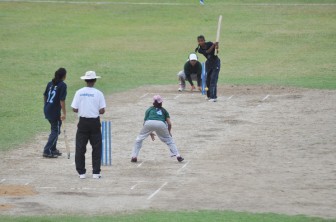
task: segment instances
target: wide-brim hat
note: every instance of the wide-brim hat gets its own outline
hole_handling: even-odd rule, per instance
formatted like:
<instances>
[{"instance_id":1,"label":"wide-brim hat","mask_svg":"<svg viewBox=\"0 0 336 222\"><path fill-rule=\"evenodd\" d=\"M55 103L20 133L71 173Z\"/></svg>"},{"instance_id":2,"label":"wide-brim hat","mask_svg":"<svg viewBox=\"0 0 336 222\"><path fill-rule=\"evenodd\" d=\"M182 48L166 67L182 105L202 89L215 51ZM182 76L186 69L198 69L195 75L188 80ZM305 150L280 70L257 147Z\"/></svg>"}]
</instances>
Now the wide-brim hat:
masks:
<instances>
[{"instance_id":1,"label":"wide-brim hat","mask_svg":"<svg viewBox=\"0 0 336 222\"><path fill-rule=\"evenodd\" d=\"M90 80L100 78L102 77L96 75L95 71L87 71L84 76L79 77L84 80Z\"/></svg>"}]
</instances>

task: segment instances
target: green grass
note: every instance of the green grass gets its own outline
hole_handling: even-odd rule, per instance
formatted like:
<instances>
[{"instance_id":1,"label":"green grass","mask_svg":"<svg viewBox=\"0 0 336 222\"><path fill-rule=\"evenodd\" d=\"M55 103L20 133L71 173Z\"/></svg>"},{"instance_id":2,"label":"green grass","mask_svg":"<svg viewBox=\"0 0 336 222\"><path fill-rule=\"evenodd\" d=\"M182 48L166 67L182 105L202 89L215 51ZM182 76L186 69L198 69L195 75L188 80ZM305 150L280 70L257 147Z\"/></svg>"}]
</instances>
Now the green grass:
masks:
<instances>
[{"instance_id":1,"label":"green grass","mask_svg":"<svg viewBox=\"0 0 336 222\"><path fill-rule=\"evenodd\" d=\"M262 85L266 84L323 89L336 89L336 5L316 5L316 3L335 4L335 0L298 0L294 3L305 3L301 5L293 5L293 0L244 0L236 1L212 0L206 1L206 6L200 6L197 0L171 0L166 2L185 4L178 5L71 4L6 2L0 2L0 67L1 71L0 92L0 151L8 150L30 140L38 133L48 131L49 125L43 116L42 93L47 82L51 80L56 69L64 66L68 71L67 83L68 87L67 108L71 120L69 105L76 90L85 84L78 78L88 70L94 70L103 77L96 86L106 94L123 91L143 85L176 84L176 73L181 69L188 56L196 47L196 37L200 34L204 34L207 40L214 41L219 13L223 15L220 49L222 67L219 79L220 84ZM254 221L325 221L321 219L308 219L302 216L291 217L269 214L245 214L225 212L202 212L195 213L145 213L135 216L141 221L167 221L170 217L177 221L224 221ZM5 218L6 221L61 221L102 221L107 218L99 217L80 218L76 217L25 218ZM127 216L107 217L109 221L134 221L135 215ZM143 2L165 2L156 0L147 0ZM128 2L141 2L138 0L128 0Z\"/></svg>"},{"instance_id":2,"label":"green grass","mask_svg":"<svg viewBox=\"0 0 336 222\"><path fill-rule=\"evenodd\" d=\"M58 221L67 222L138 222L172 222L170 221L179 222L249 222L331 222L336 220L302 216L303 215L293 216L287 216L275 214L263 214L241 213L225 211L200 211L196 212L142 212L134 214L109 216L93 216L83 217L77 216L52 216L47 218L45 217L16 217L0 216L0 221L13 222L54 222Z\"/></svg>"},{"instance_id":3,"label":"green grass","mask_svg":"<svg viewBox=\"0 0 336 222\"><path fill-rule=\"evenodd\" d=\"M0 2L1 49L0 119L1 130L0 135L0 150L8 150L28 140L41 131L47 131L49 126L42 116L42 95L45 85L53 76L55 70L61 66L68 69L68 109L75 91L84 85L79 78L86 70L94 70L104 78L96 85L107 94L123 91L143 85L160 84L176 84L176 73L180 70L188 55L196 46L196 36L203 33L208 40L214 41L216 30L218 15L223 14L220 55L222 62L222 68L219 80L219 84L266 84L328 89L336 89L336 5L291 5L292 1L279 0L275 1L212 1L203 7L195 0L175 1L168 2L184 4L178 5L75 4ZM296 3L333 3L336 1L305 1L301 0ZM259 2L273 3L269 5L250 4ZM274 3L287 3L287 5L278 5ZM158 2L153 0L145 2Z\"/></svg>"}]
</instances>

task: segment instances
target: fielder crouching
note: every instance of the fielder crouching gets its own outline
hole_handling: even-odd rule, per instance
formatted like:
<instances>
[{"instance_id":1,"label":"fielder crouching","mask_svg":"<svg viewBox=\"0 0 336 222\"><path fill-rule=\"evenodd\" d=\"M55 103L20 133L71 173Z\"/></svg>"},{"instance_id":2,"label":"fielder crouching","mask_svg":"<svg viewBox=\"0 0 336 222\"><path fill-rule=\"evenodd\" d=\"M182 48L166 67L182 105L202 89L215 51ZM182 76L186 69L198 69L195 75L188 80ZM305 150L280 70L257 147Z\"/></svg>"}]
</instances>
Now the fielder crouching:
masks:
<instances>
[{"instance_id":1,"label":"fielder crouching","mask_svg":"<svg viewBox=\"0 0 336 222\"><path fill-rule=\"evenodd\" d=\"M140 148L141 150L143 140L147 138L150 135L153 141L155 140L155 136L154 131L162 142L166 143L170 149L171 157L176 156L178 161L181 162L184 160L179 153L171 134L171 129L172 125L170 119L169 113L162 106L163 101L160 95L153 96L153 106L147 109L145 115L143 128L141 129L140 133L137 137L135 142L132 154L131 162L137 162L137 158L139 154Z\"/></svg>"},{"instance_id":2,"label":"fielder crouching","mask_svg":"<svg viewBox=\"0 0 336 222\"><path fill-rule=\"evenodd\" d=\"M186 80L190 83L191 87L191 91L195 90L195 87L193 81L197 80L197 86L199 91L201 91L201 80L202 66L200 62L199 62L196 54L193 53L189 55L188 60L184 65L184 69L182 70L177 74L179 82L179 87L178 91L185 91L186 85Z\"/></svg>"}]
</instances>

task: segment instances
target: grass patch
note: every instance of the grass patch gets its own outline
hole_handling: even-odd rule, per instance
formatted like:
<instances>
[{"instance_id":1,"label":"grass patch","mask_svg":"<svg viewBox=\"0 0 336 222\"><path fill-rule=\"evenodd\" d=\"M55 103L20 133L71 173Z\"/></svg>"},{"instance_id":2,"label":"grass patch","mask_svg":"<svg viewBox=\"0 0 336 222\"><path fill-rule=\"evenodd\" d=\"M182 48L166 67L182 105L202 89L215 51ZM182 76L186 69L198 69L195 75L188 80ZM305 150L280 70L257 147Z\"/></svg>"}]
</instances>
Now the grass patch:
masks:
<instances>
[{"instance_id":1,"label":"grass patch","mask_svg":"<svg viewBox=\"0 0 336 222\"><path fill-rule=\"evenodd\" d=\"M186 222L218 222L222 221L229 222L300 222L331 222L336 220L330 219L325 219L314 217L307 217L302 215L292 216L288 216L276 214L263 214L241 213L225 211L198 211L196 212L142 212L134 214L107 216L89 216L85 217L75 216L52 216L47 218L45 217L12 217L4 216L0 217L0 220L11 222L54 222L58 221L67 222L106 222L104 221L113 222L168 222L173 221L177 222L181 221Z\"/></svg>"}]
</instances>

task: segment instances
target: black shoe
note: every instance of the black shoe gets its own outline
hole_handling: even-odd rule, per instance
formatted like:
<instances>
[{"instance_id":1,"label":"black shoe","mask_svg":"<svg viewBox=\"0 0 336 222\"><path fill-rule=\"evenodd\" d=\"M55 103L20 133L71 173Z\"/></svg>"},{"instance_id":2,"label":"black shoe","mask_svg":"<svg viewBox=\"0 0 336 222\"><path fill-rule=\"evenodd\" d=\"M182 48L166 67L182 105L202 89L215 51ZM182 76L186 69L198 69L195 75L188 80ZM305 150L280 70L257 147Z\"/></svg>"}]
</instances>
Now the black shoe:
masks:
<instances>
[{"instance_id":1,"label":"black shoe","mask_svg":"<svg viewBox=\"0 0 336 222\"><path fill-rule=\"evenodd\" d=\"M43 153L43 157L48 158L58 158L58 155L53 154L49 154Z\"/></svg>"},{"instance_id":2,"label":"black shoe","mask_svg":"<svg viewBox=\"0 0 336 222\"><path fill-rule=\"evenodd\" d=\"M137 162L137 157L132 157L131 162Z\"/></svg>"},{"instance_id":3,"label":"black shoe","mask_svg":"<svg viewBox=\"0 0 336 222\"><path fill-rule=\"evenodd\" d=\"M57 149L53 151L52 150L52 154L57 156L61 156L63 154Z\"/></svg>"},{"instance_id":4,"label":"black shoe","mask_svg":"<svg viewBox=\"0 0 336 222\"><path fill-rule=\"evenodd\" d=\"M178 157L177 158L178 162L182 162L184 159L184 158L180 156Z\"/></svg>"}]
</instances>

